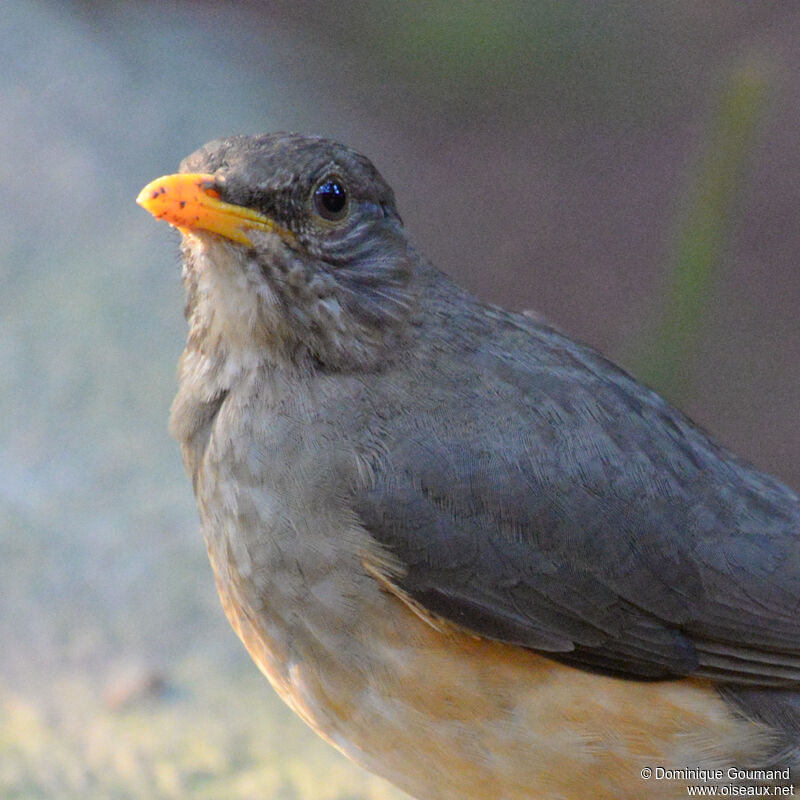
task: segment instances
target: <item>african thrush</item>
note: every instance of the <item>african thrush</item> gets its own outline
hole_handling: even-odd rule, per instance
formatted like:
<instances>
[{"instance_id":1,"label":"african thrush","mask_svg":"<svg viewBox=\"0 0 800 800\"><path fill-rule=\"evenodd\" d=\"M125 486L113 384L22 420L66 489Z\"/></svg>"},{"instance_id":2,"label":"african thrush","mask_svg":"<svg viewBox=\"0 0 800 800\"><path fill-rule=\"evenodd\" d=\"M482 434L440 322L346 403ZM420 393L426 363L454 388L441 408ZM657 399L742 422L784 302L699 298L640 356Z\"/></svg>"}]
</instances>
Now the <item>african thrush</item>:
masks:
<instances>
[{"instance_id":1,"label":"african thrush","mask_svg":"<svg viewBox=\"0 0 800 800\"><path fill-rule=\"evenodd\" d=\"M181 230L189 332L170 422L194 488L217 587L230 622L278 693L316 731L348 756L423 800L686 797L686 780L655 779L656 769L700 770L711 783L789 784L784 771L800 765L800 502L792 490L733 456L657 395L599 355L536 320L481 303L430 265L411 245L391 190L368 160L338 143L291 133L215 140L184 160L179 173L152 182L138 198L143 207ZM731 769L762 769L758 774L728 773Z\"/></svg>"}]
</instances>

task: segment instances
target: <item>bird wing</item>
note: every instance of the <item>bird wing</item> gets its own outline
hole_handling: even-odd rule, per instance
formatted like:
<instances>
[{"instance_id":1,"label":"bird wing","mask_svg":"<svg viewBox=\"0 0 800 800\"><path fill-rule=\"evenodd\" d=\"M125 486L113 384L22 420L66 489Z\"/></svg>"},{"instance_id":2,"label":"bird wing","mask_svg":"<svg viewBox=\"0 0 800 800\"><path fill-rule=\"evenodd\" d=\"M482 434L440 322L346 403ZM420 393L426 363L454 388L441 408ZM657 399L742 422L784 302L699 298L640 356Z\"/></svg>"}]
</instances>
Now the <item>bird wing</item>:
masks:
<instances>
[{"instance_id":1,"label":"bird wing","mask_svg":"<svg viewBox=\"0 0 800 800\"><path fill-rule=\"evenodd\" d=\"M397 408L382 414L384 452L374 469L374 481L354 499L363 524L402 566L384 579L418 607L485 637L530 648L585 669L640 679L701 675L723 683L770 687L800 685L800 507L797 496L780 483L735 459L662 399L592 351L533 323L501 318L483 346L463 355L469 369L460 368L458 358L435 359L414 374L416 387Z\"/></svg>"}]
</instances>

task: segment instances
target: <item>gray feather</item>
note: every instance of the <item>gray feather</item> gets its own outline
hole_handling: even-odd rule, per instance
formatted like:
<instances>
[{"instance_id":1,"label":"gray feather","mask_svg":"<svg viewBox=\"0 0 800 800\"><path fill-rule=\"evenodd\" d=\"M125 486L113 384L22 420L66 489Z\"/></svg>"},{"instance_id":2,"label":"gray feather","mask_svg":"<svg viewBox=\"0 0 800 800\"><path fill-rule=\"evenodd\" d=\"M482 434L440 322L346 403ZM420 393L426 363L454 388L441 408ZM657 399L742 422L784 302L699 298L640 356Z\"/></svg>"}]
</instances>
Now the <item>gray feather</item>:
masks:
<instances>
[{"instance_id":1,"label":"gray feather","mask_svg":"<svg viewBox=\"0 0 800 800\"><path fill-rule=\"evenodd\" d=\"M800 688L800 505L794 492L731 455L662 399L597 354L528 319L493 309L471 310L463 294L453 303L446 330L462 332L431 344L411 372L416 389L401 392L403 403L383 412L385 457L377 465L375 483L356 498L356 509L370 532L399 558L407 572L397 580L403 589L429 610L485 636L535 649L586 669L643 679L697 675L723 684ZM390 407L399 387L392 384L384 400Z\"/></svg>"}]
</instances>

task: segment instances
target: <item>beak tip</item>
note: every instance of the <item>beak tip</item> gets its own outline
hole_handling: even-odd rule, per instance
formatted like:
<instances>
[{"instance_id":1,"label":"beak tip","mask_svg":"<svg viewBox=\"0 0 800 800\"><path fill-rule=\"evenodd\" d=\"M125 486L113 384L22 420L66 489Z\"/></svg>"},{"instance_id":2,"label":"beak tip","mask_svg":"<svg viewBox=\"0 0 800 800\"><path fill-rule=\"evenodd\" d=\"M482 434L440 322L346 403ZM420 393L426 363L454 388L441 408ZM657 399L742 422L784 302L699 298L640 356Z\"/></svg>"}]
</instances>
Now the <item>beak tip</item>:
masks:
<instances>
[{"instance_id":1,"label":"beak tip","mask_svg":"<svg viewBox=\"0 0 800 800\"><path fill-rule=\"evenodd\" d=\"M151 213L155 213L153 209L155 208L160 197L167 194L167 189L165 184L171 176L166 176L156 179L150 182L141 190L136 198L136 203Z\"/></svg>"}]
</instances>

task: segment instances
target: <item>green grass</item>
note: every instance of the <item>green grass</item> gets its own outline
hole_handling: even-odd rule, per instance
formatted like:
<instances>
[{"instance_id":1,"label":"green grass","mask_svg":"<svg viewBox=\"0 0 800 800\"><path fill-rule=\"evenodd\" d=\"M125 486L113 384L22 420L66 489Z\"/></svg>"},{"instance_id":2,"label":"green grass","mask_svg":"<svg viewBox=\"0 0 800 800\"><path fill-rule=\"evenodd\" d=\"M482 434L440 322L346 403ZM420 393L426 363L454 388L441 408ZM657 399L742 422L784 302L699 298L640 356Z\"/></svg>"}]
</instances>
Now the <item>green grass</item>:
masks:
<instances>
[{"instance_id":1,"label":"green grass","mask_svg":"<svg viewBox=\"0 0 800 800\"><path fill-rule=\"evenodd\" d=\"M675 401L685 400L694 378L691 366L703 328L704 317L712 300L715 287L721 278L731 211L736 201L762 109L767 86L764 76L756 66L749 65L734 72L721 93L708 136L703 146L703 156L687 191L669 265L665 297L654 334L644 345L637 374L655 388Z\"/></svg>"},{"instance_id":2,"label":"green grass","mask_svg":"<svg viewBox=\"0 0 800 800\"><path fill-rule=\"evenodd\" d=\"M287 710L255 668L231 669L203 658L185 661L170 677L164 692L143 692L115 711L103 699L103 693L87 676L59 677L51 687L47 703L0 689L0 795L4 798L104 798L110 800L132 798L214 800L399 800L405 796L378 778L360 770L319 739Z\"/></svg>"}]
</instances>

